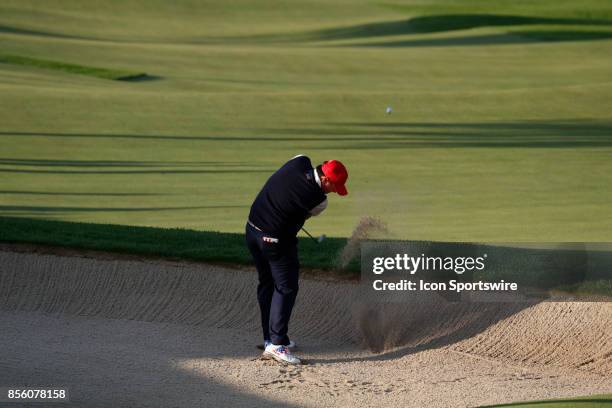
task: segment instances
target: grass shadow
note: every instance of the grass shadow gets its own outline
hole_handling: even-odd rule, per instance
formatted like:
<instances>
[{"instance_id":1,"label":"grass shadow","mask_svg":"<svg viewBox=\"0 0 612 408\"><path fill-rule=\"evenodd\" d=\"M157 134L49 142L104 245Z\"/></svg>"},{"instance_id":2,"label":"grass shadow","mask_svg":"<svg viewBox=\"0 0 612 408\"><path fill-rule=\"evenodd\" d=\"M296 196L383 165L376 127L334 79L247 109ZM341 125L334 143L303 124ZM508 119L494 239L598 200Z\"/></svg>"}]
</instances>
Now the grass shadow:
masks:
<instances>
[{"instance_id":1,"label":"grass shadow","mask_svg":"<svg viewBox=\"0 0 612 408\"><path fill-rule=\"evenodd\" d=\"M411 148L550 148L612 147L612 122L602 121L562 121L525 121L521 122L465 123L379 122L329 123L326 127L310 128L262 129L262 132L275 133L287 137L291 135L309 136L311 138L324 137L330 142L311 149L344 149L355 150Z\"/></svg>"},{"instance_id":2,"label":"grass shadow","mask_svg":"<svg viewBox=\"0 0 612 408\"><path fill-rule=\"evenodd\" d=\"M405 20L364 24L343 28L338 28L315 31L304 36L313 40L325 41L334 40L348 40L412 34L427 34L488 27L536 25L565 25L612 26L612 21L608 20L568 18L555 18L533 17L510 15L480 14L460 14L456 15L437 15L416 17Z\"/></svg>"},{"instance_id":3,"label":"grass shadow","mask_svg":"<svg viewBox=\"0 0 612 408\"><path fill-rule=\"evenodd\" d=\"M612 38L612 32L570 30L564 31L558 30L554 31L535 30L531 31L520 31L497 34L478 35L454 37L423 39L391 41L387 42L360 43L342 44L343 47L432 47L457 46L505 45L520 44L542 42L560 42L604 40Z\"/></svg>"},{"instance_id":4,"label":"grass shadow","mask_svg":"<svg viewBox=\"0 0 612 408\"><path fill-rule=\"evenodd\" d=\"M225 141L233 143L239 141L251 142L266 141L274 142L291 141L309 141L313 138L306 137L298 138L294 137L290 138L286 138L269 136L200 136L178 135L153 135L139 134L85 133L42 132L6 131L0 131L0 137L12 137L16 136L21 137L43 137L66 138L89 139L114 139L143 140L178 141Z\"/></svg>"},{"instance_id":5,"label":"grass shadow","mask_svg":"<svg viewBox=\"0 0 612 408\"><path fill-rule=\"evenodd\" d=\"M0 63L22 66L25 66L68 73L94 77L102 79L135 82L147 81L161 79L163 77L149 75L145 73L129 72L124 70L110 69L97 67L87 66L59 61L49 60L17 55L0 55Z\"/></svg>"},{"instance_id":6,"label":"grass shadow","mask_svg":"<svg viewBox=\"0 0 612 408\"><path fill-rule=\"evenodd\" d=\"M160 80L164 78L160 76L150 75L144 73L142 74L135 74L123 76L115 78L115 80L119 81L132 82L140 82L151 81Z\"/></svg>"},{"instance_id":7,"label":"grass shadow","mask_svg":"<svg viewBox=\"0 0 612 408\"><path fill-rule=\"evenodd\" d=\"M216 161L194 162L134 161L104 160L65 160L33 159L20 159L0 158L0 173L33 173L56 174L207 174L272 172L272 169L264 168L257 164L250 165L243 162L230 162ZM54 169L58 167L68 167L72 169ZM200 168L204 166L209 168Z\"/></svg>"},{"instance_id":8,"label":"grass shadow","mask_svg":"<svg viewBox=\"0 0 612 408\"><path fill-rule=\"evenodd\" d=\"M79 174L83 175L90 174L215 174L266 173L270 173L274 171L273 169L214 169L198 170L192 169L172 170L160 169L138 170L60 170L12 168L0 168L0 173L34 174Z\"/></svg>"},{"instance_id":9,"label":"grass shadow","mask_svg":"<svg viewBox=\"0 0 612 408\"><path fill-rule=\"evenodd\" d=\"M26 213L39 215L44 214L63 213L61 214L89 212L87 213L100 212L152 212L175 211L189 210L212 209L241 208L249 208L249 205L218 205L196 206L152 207L81 207L47 206L2 205L0 206L0 214L8 216Z\"/></svg>"},{"instance_id":10,"label":"grass shadow","mask_svg":"<svg viewBox=\"0 0 612 408\"><path fill-rule=\"evenodd\" d=\"M46 196L79 197L83 196L100 197L127 197L144 196L142 197L151 196L159 196L170 195L167 193L124 193L86 192L55 192L43 191L21 190L0 190L0 195L37 195Z\"/></svg>"},{"instance_id":11,"label":"grass shadow","mask_svg":"<svg viewBox=\"0 0 612 408\"><path fill-rule=\"evenodd\" d=\"M203 136L169 135L112 134L44 132L0 131L0 137L39 137L93 139L111 139L182 141L218 141L232 143L239 141L250 142L320 142L311 149L379 149L408 147L413 148L505 147L544 148L612 147L612 122L587 120L563 120L555 121L534 121L463 123L444 122L440 123L418 122L348 122L328 123L316 128L261 128L256 130L257 134L252 136ZM274 170L251 163L221 162L200 163L222 167L209 169L178 169L170 167L198 167L198 162L173 163L157 162L97 161L36 160L0 158L0 172L43 172L71 173L67 170L39 170L27 168L35 166L88 167L142 167L142 170L78 170L73 172L94 173L192 173L269 172ZM248 168L229 168L243 166Z\"/></svg>"},{"instance_id":12,"label":"grass shadow","mask_svg":"<svg viewBox=\"0 0 612 408\"><path fill-rule=\"evenodd\" d=\"M88 39L84 37L73 36L43 31L24 29L19 28L10 26L0 25L0 33L35 36L50 37L58 38L63 39Z\"/></svg>"},{"instance_id":13,"label":"grass shadow","mask_svg":"<svg viewBox=\"0 0 612 408\"><path fill-rule=\"evenodd\" d=\"M22 159L0 158L0 165L34 166L53 167L57 166L62 167L135 167L156 168L160 167L165 168L210 166L219 167L239 167L252 165L245 162L235 161L172 161L168 162L164 161L152 161L132 160L128 161L120 160L64 160L42 159Z\"/></svg>"},{"instance_id":14,"label":"grass shadow","mask_svg":"<svg viewBox=\"0 0 612 408\"><path fill-rule=\"evenodd\" d=\"M219 41L257 42L268 43L309 42L364 40L395 36L444 33L481 28L501 27L556 26L556 30L542 31L520 31L480 36L464 36L456 38L443 38L408 40L381 43L341 44L345 46L377 46L382 47L475 45L488 44L512 44L542 41L568 41L606 39L612 36L610 32L593 30L594 27L607 28L612 26L612 20L602 19L570 18L554 18L531 16L492 14L447 14L412 17L408 19L361 24L345 27L322 29L296 33L277 33L257 35L248 37L226 37L215 39ZM568 31L558 29L559 26L568 26ZM577 27L585 28L582 32Z\"/></svg>"}]
</instances>

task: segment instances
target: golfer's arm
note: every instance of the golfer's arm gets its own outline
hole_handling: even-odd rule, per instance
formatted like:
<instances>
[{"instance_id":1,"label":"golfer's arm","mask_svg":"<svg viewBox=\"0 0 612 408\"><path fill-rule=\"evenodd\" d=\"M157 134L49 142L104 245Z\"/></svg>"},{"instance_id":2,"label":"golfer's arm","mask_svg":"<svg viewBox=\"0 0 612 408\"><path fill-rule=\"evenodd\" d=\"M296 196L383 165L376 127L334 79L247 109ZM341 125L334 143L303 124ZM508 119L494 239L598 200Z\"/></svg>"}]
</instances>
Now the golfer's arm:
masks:
<instances>
[{"instance_id":1,"label":"golfer's arm","mask_svg":"<svg viewBox=\"0 0 612 408\"><path fill-rule=\"evenodd\" d=\"M320 214L327 208L328 202L327 198L318 205L309 211L310 215L314 216L318 216Z\"/></svg>"}]
</instances>

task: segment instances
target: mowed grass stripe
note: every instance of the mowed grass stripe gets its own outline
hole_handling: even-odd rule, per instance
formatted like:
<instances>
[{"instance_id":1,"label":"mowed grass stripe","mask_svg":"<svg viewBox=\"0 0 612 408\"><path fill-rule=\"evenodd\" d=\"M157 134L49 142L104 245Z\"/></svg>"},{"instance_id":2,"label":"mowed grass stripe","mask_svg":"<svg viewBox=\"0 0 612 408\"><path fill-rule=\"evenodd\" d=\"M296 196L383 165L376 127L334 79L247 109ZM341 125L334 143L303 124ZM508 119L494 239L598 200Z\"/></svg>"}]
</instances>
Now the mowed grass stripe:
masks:
<instances>
[{"instance_id":1,"label":"mowed grass stripe","mask_svg":"<svg viewBox=\"0 0 612 408\"><path fill-rule=\"evenodd\" d=\"M73 74L84 75L104 79L129 81L149 79L154 78L144 73L133 72L122 70L118 70L87 66L57 61L48 60L15 55L0 55L0 63L33 67L38 68L65 72Z\"/></svg>"}]
</instances>

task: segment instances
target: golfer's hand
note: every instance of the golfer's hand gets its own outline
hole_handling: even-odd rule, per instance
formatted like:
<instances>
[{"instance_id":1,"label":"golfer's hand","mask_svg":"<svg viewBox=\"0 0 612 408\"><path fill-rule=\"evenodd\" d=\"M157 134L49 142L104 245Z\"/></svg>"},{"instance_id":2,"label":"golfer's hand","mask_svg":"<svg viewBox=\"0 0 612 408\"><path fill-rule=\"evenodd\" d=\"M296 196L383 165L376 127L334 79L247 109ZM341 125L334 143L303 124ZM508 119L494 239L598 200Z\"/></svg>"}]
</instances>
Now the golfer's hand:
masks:
<instances>
[{"instance_id":1,"label":"golfer's hand","mask_svg":"<svg viewBox=\"0 0 612 408\"><path fill-rule=\"evenodd\" d=\"M328 203L327 198L325 198L325 200L315 207L309 211L309 216L317 216L321 214L327 207Z\"/></svg>"}]
</instances>

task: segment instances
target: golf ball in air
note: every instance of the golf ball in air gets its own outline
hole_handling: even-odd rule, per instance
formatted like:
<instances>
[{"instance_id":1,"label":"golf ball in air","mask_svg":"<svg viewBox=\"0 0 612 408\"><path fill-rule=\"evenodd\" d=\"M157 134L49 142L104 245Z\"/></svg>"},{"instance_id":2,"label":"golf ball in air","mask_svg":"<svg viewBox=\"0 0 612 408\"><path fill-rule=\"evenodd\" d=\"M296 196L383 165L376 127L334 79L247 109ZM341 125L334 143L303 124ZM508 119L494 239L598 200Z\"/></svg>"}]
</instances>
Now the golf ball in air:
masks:
<instances>
[{"instance_id":1,"label":"golf ball in air","mask_svg":"<svg viewBox=\"0 0 612 408\"><path fill-rule=\"evenodd\" d=\"M386 109L386 113L389 114L393 113L391 112L393 111L391 106L388 106Z\"/></svg>"}]
</instances>

